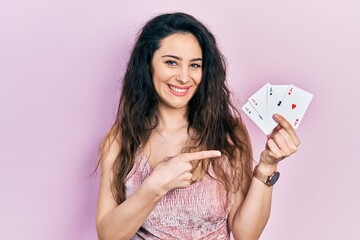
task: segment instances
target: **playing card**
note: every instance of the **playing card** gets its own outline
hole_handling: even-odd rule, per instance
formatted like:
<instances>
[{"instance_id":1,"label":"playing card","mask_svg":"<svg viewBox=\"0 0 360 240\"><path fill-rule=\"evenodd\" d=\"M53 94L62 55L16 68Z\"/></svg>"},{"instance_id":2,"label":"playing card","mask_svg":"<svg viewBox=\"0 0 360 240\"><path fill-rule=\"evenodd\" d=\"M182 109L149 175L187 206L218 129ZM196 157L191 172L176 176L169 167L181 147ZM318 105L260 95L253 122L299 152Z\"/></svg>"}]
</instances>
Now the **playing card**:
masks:
<instances>
[{"instance_id":1,"label":"playing card","mask_svg":"<svg viewBox=\"0 0 360 240\"><path fill-rule=\"evenodd\" d=\"M265 121L255 109L248 101L242 108L242 109L253 122L267 135L272 131L272 129L268 127Z\"/></svg>"},{"instance_id":2,"label":"playing card","mask_svg":"<svg viewBox=\"0 0 360 240\"><path fill-rule=\"evenodd\" d=\"M280 110L282 105L282 102L284 98L289 85L269 85L267 91L267 114L266 119L265 119L270 128L274 128L278 125L277 124L273 119L272 117L274 113L279 113Z\"/></svg>"},{"instance_id":3,"label":"playing card","mask_svg":"<svg viewBox=\"0 0 360 240\"><path fill-rule=\"evenodd\" d=\"M271 84L267 83L260 89L248 99L248 101L259 114L262 119L265 120L267 112L267 92L268 86Z\"/></svg>"},{"instance_id":4,"label":"playing card","mask_svg":"<svg viewBox=\"0 0 360 240\"><path fill-rule=\"evenodd\" d=\"M288 90L287 90L278 113L282 115L288 120L290 124L292 124L293 128L297 129L313 97L313 95L295 86L291 85L289 85Z\"/></svg>"}]
</instances>

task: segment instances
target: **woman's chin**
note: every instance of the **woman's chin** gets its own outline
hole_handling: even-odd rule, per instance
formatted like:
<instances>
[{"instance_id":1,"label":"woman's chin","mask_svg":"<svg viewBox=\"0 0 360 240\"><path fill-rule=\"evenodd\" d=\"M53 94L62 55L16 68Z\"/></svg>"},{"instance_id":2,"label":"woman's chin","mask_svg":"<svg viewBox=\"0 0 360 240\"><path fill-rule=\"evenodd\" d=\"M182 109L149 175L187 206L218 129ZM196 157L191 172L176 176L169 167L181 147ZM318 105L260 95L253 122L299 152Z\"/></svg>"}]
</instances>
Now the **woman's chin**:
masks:
<instances>
[{"instance_id":1,"label":"woman's chin","mask_svg":"<svg viewBox=\"0 0 360 240\"><path fill-rule=\"evenodd\" d=\"M188 103L189 102L176 102L170 101L172 102L168 101L162 101L162 102L159 107L163 107L171 109L176 109L180 110L186 108Z\"/></svg>"}]
</instances>

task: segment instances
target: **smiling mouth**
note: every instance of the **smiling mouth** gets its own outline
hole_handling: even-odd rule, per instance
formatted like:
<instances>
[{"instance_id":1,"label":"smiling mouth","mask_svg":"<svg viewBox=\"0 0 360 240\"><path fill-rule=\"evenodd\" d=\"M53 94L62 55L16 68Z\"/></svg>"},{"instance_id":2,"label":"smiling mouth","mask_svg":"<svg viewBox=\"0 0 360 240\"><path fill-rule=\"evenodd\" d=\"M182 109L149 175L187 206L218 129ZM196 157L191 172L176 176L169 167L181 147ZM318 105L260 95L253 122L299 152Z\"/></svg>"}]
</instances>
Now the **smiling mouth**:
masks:
<instances>
[{"instance_id":1,"label":"smiling mouth","mask_svg":"<svg viewBox=\"0 0 360 240\"><path fill-rule=\"evenodd\" d=\"M188 88L183 89L185 88L177 88L171 85L168 85L170 89L174 91L179 93L183 93L187 91Z\"/></svg>"},{"instance_id":2,"label":"smiling mouth","mask_svg":"<svg viewBox=\"0 0 360 240\"><path fill-rule=\"evenodd\" d=\"M185 94L189 91L190 87L183 88L179 88L172 85L168 84L168 86L172 93L178 96L187 95Z\"/></svg>"}]
</instances>

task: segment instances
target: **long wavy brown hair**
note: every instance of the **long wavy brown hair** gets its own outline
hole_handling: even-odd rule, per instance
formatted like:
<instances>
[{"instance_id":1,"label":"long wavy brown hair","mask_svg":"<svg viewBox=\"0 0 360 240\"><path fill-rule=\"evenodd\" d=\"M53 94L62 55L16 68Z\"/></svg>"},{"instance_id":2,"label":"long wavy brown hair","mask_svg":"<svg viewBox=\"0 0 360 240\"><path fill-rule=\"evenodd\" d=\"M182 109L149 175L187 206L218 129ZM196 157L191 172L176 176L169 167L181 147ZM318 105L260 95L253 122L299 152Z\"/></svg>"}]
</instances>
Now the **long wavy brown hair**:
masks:
<instances>
[{"instance_id":1,"label":"long wavy brown hair","mask_svg":"<svg viewBox=\"0 0 360 240\"><path fill-rule=\"evenodd\" d=\"M252 152L249 137L240 115L230 98L230 92L226 82L226 65L224 57L219 50L214 36L203 24L190 15L183 13L161 14L146 23L139 33L131 54L122 82L122 90L115 122L100 145L100 154L99 163L103 161L113 141L118 141L119 151L113 166L113 172L112 191L115 199L119 205L126 199L125 190L125 184L128 175L134 165L134 159L139 150L149 139L152 130L157 126L158 122L156 115L159 99L152 83L152 76L150 66L154 52L160 47L161 40L174 33L190 33L195 36L201 47L203 55L202 80L195 94L189 102L187 108L188 134L192 128L195 132L192 141L194 145L184 151L189 151L203 149L216 149L221 151L226 164L216 159L210 159L201 162L200 167L206 174L210 175L209 168L213 169L215 176L210 176L221 182L228 193L241 189L244 195L246 195L250 184L252 168ZM230 172L228 167L223 166L230 166Z\"/></svg>"}]
</instances>

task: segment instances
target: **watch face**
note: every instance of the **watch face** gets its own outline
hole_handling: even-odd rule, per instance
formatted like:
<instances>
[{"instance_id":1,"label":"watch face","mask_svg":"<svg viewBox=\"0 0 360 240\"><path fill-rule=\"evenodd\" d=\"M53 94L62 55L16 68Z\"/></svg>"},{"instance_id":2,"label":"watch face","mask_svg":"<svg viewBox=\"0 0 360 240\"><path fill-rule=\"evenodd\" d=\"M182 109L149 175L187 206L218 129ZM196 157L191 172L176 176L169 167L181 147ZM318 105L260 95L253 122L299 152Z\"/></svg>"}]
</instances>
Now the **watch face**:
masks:
<instances>
[{"instance_id":1,"label":"watch face","mask_svg":"<svg viewBox=\"0 0 360 240\"><path fill-rule=\"evenodd\" d=\"M270 179L268 183L269 186L273 186L277 181L279 179L280 173L281 172L275 172Z\"/></svg>"}]
</instances>

